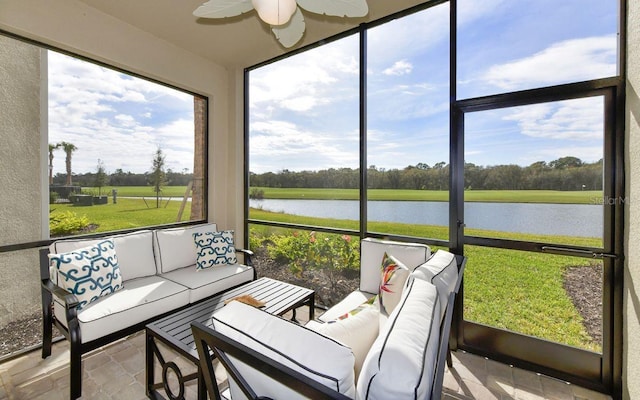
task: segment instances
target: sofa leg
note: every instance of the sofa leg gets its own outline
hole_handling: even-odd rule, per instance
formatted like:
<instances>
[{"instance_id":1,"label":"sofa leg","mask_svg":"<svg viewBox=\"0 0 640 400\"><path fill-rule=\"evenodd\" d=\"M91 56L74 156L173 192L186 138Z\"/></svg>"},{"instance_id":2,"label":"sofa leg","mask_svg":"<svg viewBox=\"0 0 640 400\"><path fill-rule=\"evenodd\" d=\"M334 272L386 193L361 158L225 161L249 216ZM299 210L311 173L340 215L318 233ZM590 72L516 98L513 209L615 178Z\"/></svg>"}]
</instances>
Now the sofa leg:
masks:
<instances>
[{"instance_id":1,"label":"sofa leg","mask_svg":"<svg viewBox=\"0 0 640 400\"><path fill-rule=\"evenodd\" d=\"M68 317L70 348L70 399L74 400L82 396L82 379L83 375L82 366L82 345L80 329L75 313L75 309L74 308Z\"/></svg>"},{"instance_id":2,"label":"sofa leg","mask_svg":"<svg viewBox=\"0 0 640 400\"><path fill-rule=\"evenodd\" d=\"M82 365L81 352L79 346L75 346L74 347L72 343L70 354L70 399L73 400L80 398L82 394Z\"/></svg>"},{"instance_id":3,"label":"sofa leg","mask_svg":"<svg viewBox=\"0 0 640 400\"><path fill-rule=\"evenodd\" d=\"M45 359L51 355L52 345L52 335L53 319L51 305L51 294L43 290L42 297L43 295L42 314L43 333L42 354L42 358Z\"/></svg>"}]
</instances>

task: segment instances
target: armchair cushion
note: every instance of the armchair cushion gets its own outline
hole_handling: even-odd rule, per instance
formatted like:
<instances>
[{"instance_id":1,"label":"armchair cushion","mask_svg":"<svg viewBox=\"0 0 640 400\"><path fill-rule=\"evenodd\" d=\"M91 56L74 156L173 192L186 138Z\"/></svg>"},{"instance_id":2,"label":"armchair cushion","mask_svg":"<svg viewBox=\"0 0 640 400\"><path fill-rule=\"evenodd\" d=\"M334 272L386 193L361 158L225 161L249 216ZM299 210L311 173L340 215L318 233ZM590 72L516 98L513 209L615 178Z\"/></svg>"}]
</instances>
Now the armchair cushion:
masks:
<instances>
[{"instance_id":1,"label":"armchair cushion","mask_svg":"<svg viewBox=\"0 0 640 400\"><path fill-rule=\"evenodd\" d=\"M213 329L228 337L333 389L355 398L354 356L350 348L321 334L248 305L235 301L225 306L214 314L212 318ZM232 358L232 362L242 376L259 396L265 396L275 399L295 398L295 393L251 367ZM244 395L234 382L230 382L233 399L243 399Z\"/></svg>"},{"instance_id":2,"label":"armchair cushion","mask_svg":"<svg viewBox=\"0 0 640 400\"><path fill-rule=\"evenodd\" d=\"M328 322L337 319L343 315L355 309L359 306L366 302L372 301L376 295L372 293L357 291L353 291L338 303L322 314L318 319L324 322Z\"/></svg>"},{"instance_id":3,"label":"armchair cushion","mask_svg":"<svg viewBox=\"0 0 640 400\"><path fill-rule=\"evenodd\" d=\"M458 280L458 268L455 255L449 252L443 250L439 250L426 262L419 266L411 273L411 277L425 280L430 282L437 287L441 306L440 315L441 319L444 315L449 294L456 289L456 285Z\"/></svg>"},{"instance_id":4,"label":"armchair cushion","mask_svg":"<svg viewBox=\"0 0 640 400\"><path fill-rule=\"evenodd\" d=\"M360 281L360 286L358 290L371 293L378 293L380 285L380 261L385 253L391 255L404 264L411 271L416 267L426 261L429 257L431 253L430 248L426 245L414 243L407 243L369 238L361 240Z\"/></svg>"},{"instance_id":5,"label":"armchair cushion","mask_svg":"<svg viewBox=\"0 0 640 400\"><path fill-rule=\"evenodd\" d=\"M369 399L380 399L429 398L432 388L437 356L439 344L440 322L439 318L440 306L436 287L427 281L415 279L409 281L403 293L401 301L390 316L370 350L363 364L357 385L358 398L362 400Z\"/></svg>"},{"instance_id":6,"label":"armchair cushion","mask_svg":"<svg viewBox=\"0 0 640 400\"><path fill-rule=\"evenodd\" d=\"M362 365L371 346L377 337L379 330L379 312L377 306L367 304L358 308L356 314L347 314L347 317L324 323L319 323L311 320L306 326L311 329L324 335L334 339L348 346L352 349L355 359L355 379L359 376Z\"/></svg>"}]
</instances>

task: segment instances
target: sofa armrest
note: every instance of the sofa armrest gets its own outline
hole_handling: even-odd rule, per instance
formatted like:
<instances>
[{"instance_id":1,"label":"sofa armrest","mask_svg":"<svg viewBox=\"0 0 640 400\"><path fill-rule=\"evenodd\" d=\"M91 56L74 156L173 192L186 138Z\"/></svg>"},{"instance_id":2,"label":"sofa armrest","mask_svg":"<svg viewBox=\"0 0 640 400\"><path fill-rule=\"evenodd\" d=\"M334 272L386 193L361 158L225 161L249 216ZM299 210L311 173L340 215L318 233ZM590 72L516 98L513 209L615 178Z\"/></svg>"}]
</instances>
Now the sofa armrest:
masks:
<instances>
[{"instance_id":1,"label":"sofa armrest","mask_svg":"<svg viewBox=\"0 0 640 400\"><path fill-rule=\"evenodd\" d=\"M244 254L245 262L246 265L249 266L253 266L252 259L253 254L254 256L254 252L248 249L236 248L236 251Z\"/></svg>"},{"instance_id":2,"label":"sofa armrest","mask_svg":"<svg viewBox=\"0 0 640 400\"><path fill-rule=\"evenodd\" d=\"M44 279L42 282L42 287L49 292L54 296L60 299L64 302L65 308L67 310L71 309L75 309L79 303L79 301L75 295L67 291L59 286L55 284L49 279Z\"/></svg>"}]
</instances>

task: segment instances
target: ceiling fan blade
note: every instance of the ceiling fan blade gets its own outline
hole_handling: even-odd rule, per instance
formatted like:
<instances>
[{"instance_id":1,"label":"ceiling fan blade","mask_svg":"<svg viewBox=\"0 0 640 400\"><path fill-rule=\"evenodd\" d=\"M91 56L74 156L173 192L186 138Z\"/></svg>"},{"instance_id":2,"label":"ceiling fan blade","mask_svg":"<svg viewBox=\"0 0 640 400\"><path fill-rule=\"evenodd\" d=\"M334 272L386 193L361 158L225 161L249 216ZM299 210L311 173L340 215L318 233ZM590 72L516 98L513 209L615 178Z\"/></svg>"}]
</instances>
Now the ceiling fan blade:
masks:
<instances>
[{"instance_id":1,"label":"ceiling fan blade","mask_svg":"<svg viewBox=\"0 0 640 400\"><path fill-rule=\"evenodd\" d=\"M193 13L194 16L204 18L221 18L237 16L252 10L253 6L251 0L210 0L199 6Z\"/></svg>"},{"instance_id":2,"label":"ceiling fan blade","mask_svg":"<svg viewBox=\"0 0 640 400\"><path fill-rule=\"evenodd\" d=\"M295 12L287 24L280 26L271 26L272 32L281 45L286 48L290 48L300 41L305 31L305 25L304 16L298 7Z\"/></svg>"},{"instance_id":3,"label":"ceiling fan blade","mask_svg":"<svg viewBox=\"0 0 640 400\"><path fill-rule=\"evenodd\" d=\"M362 17L368 15L368 6L366 0L297 0L298 5L307 11L319 14L324 14L329 16L348 17Z\"/></svg>"}]
</instances>

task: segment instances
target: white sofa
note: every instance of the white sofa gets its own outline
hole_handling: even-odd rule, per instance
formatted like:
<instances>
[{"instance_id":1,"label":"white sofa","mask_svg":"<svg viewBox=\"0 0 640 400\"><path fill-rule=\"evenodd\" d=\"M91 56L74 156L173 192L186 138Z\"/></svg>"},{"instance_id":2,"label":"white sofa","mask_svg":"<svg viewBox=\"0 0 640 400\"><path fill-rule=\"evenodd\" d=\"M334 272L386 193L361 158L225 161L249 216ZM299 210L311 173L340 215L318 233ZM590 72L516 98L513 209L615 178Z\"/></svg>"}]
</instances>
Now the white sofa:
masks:
<instances>
[{"instance_id":1,"label":"white sofa","mask_svg":"<svg viewBox=\"0 0 640 400\"><path fill-rule=\"evenodd\" d=\"M71 343L71 399L81 396L81 355L91 350L140 330L149 322L172 311L215 295L255 279L255 271L251 265L250 252L240 249L235 250L245 253L246 265L237 263L196 270L196 248L193 233L217 232L217 224L202 224L182 227L153 230L141 230L129 233L89 239L75 238L56 241L41 252L41 267L43 310L43 359L51 355L52 327L54 323ZM75 251L102 243L109 238L113 244L121 277L120 289L80 307L78 298L56 284L58 274L50 261L51 254L71 254Z\"/></svg>"},{"instance_id":2,"label":"white sofa","mask_svg":"<svg viewBox=\"0 0 640 400\"><path fill-rule=\"evenodd\" d=\"M370 239L361 241L360 288L321 316L303 327L241 303L232 302L213 316L213 330L195 322L192 326L199 352L203 355L211 349L220 359L229 374L230 394L233 400L262 396L275 399L286 398L417 399L440 398L454 301L460 284L465 262L464 258L442 250L432 254L428 246ZM397 304L388 315L379 307L377 297L370 305L365 302L378 294L381 283L381 262L385 253L406 267L408 277L403 281ZM207 372L207 364L201 357L201 367Z\"/></svg>"}]
</instances>

